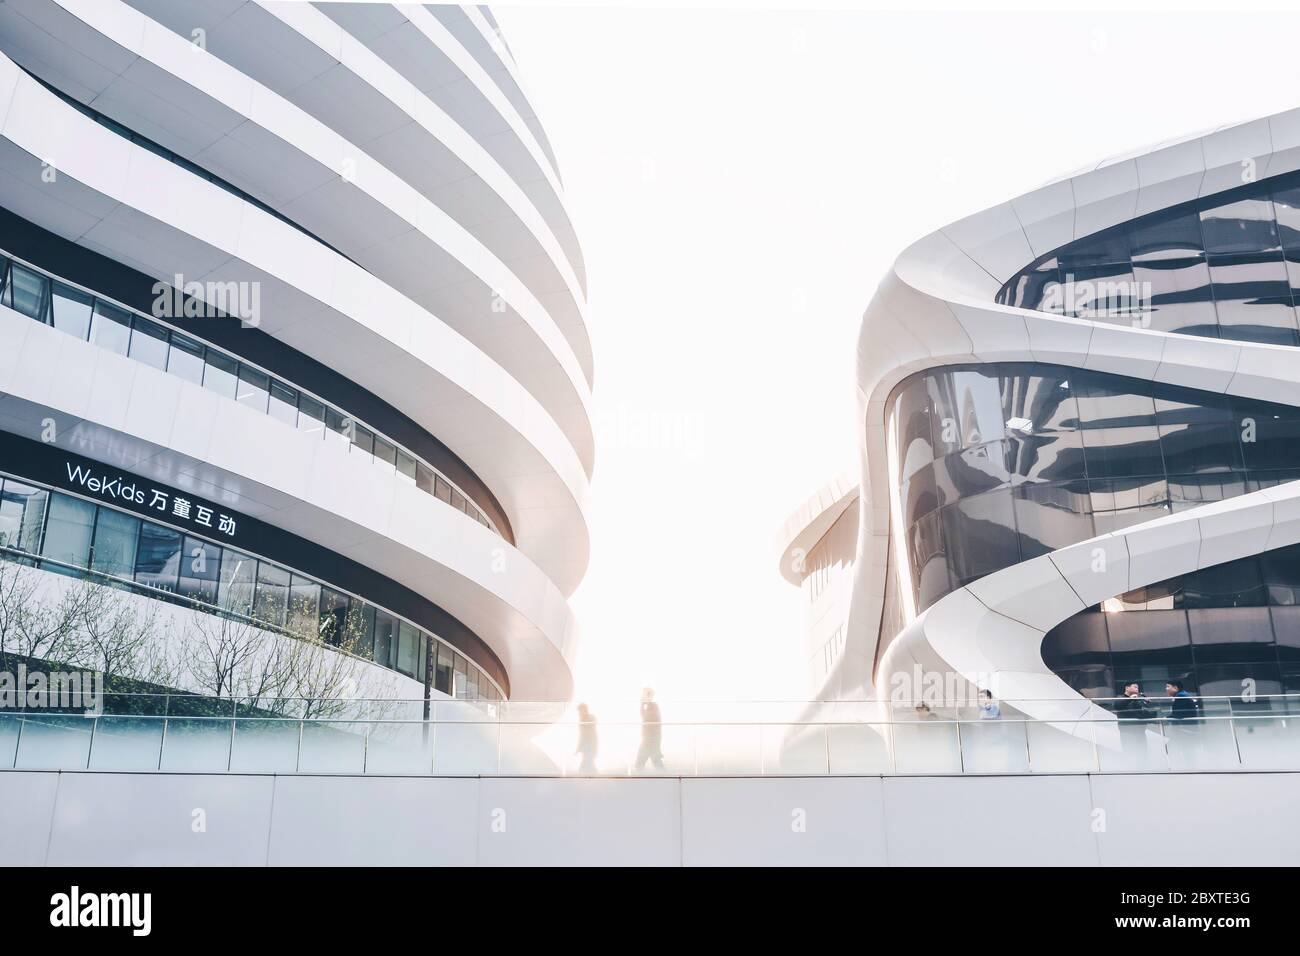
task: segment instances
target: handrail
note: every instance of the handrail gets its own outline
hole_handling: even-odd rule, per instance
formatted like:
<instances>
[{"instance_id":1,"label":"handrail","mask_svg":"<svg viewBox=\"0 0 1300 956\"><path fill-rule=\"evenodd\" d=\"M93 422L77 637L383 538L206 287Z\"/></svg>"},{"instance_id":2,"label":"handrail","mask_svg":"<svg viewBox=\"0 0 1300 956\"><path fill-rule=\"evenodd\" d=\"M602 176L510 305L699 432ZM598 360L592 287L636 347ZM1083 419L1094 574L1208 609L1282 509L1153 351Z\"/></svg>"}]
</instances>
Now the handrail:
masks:
<instances>
[{"instance_id":1,"label":"handrail","mask_svg":"<svg viewBox=\"0 0 1300 956\"><path fill-rule=\"evenodd\" d=\"M1009 774L1300 771L1300 714L1260 713L1124 720L1113 717L1056 721L1027 718L890 721L614 721L595 725L604 749L604 774L644 774L629 761L634 750L662 751L651 773L679 776L1005 775ZM0 711L0 769L73 771L467 776L572 775L571 742L590 738L592 726L575 719L544 723L495 715L489 719L318 718L107 714L93 715Z\"/></svg>"}]
</instances>

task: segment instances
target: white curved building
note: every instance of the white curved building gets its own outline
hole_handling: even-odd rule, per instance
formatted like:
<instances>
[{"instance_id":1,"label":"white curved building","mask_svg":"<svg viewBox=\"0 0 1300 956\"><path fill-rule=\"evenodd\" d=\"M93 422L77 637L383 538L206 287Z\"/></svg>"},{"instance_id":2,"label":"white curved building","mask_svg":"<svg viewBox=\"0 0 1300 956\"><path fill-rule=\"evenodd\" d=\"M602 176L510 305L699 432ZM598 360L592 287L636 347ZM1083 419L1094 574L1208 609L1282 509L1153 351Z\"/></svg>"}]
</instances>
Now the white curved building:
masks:
<instances>
[{"instance_id":1,"label":"white curved building","mask_svg":"<svg viewBox=\"0 0 1300 956\"><path fill-rule=\"evenodd\" d=\"M185 619L208 614L284 634L308 633L378 666L389 692L404 696L561 700L569 696L577 630L567 599L585 574L589 545L584 507L594 456L589 404L593 364L585 317L585 271L550 145L519 85L515 63L486 11L475 7L197 0L13 0L0 6L0 252L5 260L0 311L0 553L29 575L104 581Z\"/></svg>"},{"instance_id":2,"label":"white curved building","mask_svg":"<svg viewBox=\"0 0 1300 956\"><path fill-rule=\"evenodd\" d=\"M915 674L935 675L994 693L1034 717L1105 716L1087 698L1118 696L1131 681L1155 696L1172 680L1205 695L1273 694L1300 691L1300 382L1300 109L1104 162L949 225L908 247L885 277L864 316L856 357L861 437L860 527L843 655L823 684L826 696L916 698ZM795 520L784 541L783 570L816 514Z\"/></svg>"}]
</instances>

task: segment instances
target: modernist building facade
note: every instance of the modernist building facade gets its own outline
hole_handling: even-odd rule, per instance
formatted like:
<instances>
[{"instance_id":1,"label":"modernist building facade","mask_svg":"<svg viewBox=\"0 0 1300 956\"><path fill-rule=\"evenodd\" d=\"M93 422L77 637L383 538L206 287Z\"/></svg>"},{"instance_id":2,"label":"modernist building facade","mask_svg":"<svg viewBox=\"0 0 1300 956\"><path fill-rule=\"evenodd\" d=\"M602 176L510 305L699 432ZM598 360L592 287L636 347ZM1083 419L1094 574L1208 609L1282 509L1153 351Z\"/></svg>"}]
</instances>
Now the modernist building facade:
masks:
<instances>
[{"instance_id":1,"label":"modernist building facade","mask_svg":"<svg viewBox=\"0 0 1300 956\"><path fill-rule=\"evenodd\" d=\"M1088 698L1117 696L1133 680L1153 695L1174 679L1205 695L1275 694L1300 690L1300 557L1296 483L1300 476L1300 320L1300 111L1291 111L1108 161L952 224L908 247L883 281L864 316L857 357L861 442L860 524L843 655L824 683L828 696L887 696L917 673L939 672L1016 701L1033 716L1073 713L1091 714ZM783 563L801 543L787 532Z\"/></svg>"},{"instance_id":2,"label":"modernist building facade","mask_svg":"<svg viewBox=\"0 0 1300 956\"><path fill-rule=\"evenodd\" d=\"M583 511L594 454L588 410L593 367L585 320L585 272L553 154L489 12L477 7L185 0L13 0L0 8L0 559L28 594L56 603L89 581L112 589L136 619L156 618L168 643L233 622L276 644L303 639L361 666L366 693L405 697L566 699L578 632L567 600L586 570L589 539ZM165 689L211 690L210 682L179 668Z\"/></svg>"}]
</instances>

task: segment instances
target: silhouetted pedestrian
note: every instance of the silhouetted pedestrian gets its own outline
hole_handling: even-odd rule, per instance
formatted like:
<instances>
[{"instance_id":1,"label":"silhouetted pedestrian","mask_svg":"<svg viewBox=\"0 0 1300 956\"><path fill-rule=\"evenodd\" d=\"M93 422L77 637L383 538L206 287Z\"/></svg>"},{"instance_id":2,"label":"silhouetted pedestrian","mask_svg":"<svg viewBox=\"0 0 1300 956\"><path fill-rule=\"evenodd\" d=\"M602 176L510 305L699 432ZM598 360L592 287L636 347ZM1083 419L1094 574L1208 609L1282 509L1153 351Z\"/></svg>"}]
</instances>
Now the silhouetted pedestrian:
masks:
<instances>
[{"instance_id":1,"label":"silhouetted pedestrian","mask_svg":"<svg viewBox=\"0 0 1300 956\"><path fill-rule=\"evenodd\" d=\"M659 706L654 700L654 691L650 688L643 688L640 707L641 727L641 741L634 766L634 770L640 771L647 762L653 763L654 767L660 770L665 769L662 751L662 720Z\"/></svg>"}]
</instances>

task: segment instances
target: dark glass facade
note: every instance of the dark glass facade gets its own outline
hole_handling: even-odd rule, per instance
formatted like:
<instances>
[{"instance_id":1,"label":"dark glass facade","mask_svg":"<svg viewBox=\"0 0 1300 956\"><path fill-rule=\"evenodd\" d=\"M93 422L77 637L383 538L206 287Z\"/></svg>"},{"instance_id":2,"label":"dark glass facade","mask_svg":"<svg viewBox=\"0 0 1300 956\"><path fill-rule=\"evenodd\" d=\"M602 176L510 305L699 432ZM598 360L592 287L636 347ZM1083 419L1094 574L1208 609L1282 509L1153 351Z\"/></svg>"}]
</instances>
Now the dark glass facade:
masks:
<instances>
[{"instance_id":1,"label":"dark glass facade","mask_svg":"<svg viewBox=\"0 0 1300 956\"><path fill-rule=\"evenodd\" d=\"M1193 693L1218 696L1300 693L1300 547L1293 546L1203 569L1142 588L1075 615L1048 632L1042 647L1043 659L1060 677L1085 696L1116 696L1131 681L1138 681L1147 695L1163 695L1166 680L1181 679Z\"/></svg>"},{"instance_id":2,"label":"dark glass facade","mask_svg":"<svg viewBox=\"0 0 1300 956\"><path fill-rule=\"evenodd\" d=\"M1288 173L1154 213L1070 243L1037 260L1006 282L997 297L998 302L1030 309L1185 334L1287 345L1300 345L1296 307L1300 304L1300 175Z\"/></svg>"},{"instance_id":3,"label":"dark glass facade","mask_svg":"<svg viewBox=\"0 0 1300 956\"><path fill-rule=\"evenodd\" d=\"M75 577L87 577L203 612L228 616L293 636L315 636L332 645L423 682L432 672L434 689L458 698L499 700L504 696L482 669L436 637L386 609L278 563L30 481L0 474L0 561L12 561Z\"/></svg>"},{"instance_id":4,"label":"dark glass facade","mask_svg":"<svg viewBox=\"0 0 1300 956\"><path fill-rule=\"evenodd\" d=\"M948 367L918 373L901 382L890 397L889 435L897 533L903 536L907 567L898 568L899 588L909 588L918 613L956 589L990 573L1107 532L1300 477L1300 409L1048 364L1007 363ZM1119 640L1093 620L1062 624L1070 651L1048 660L1080 688L1094 689L1134 672L1133 667L1165 665L1202 683L1222 684L1228 671L1199 671L1214 653L1216 667L1269 657L1265 680L1275 687L1281 672L1274 639L1263 572L1249 561L1191 575L1175 605L1143 603L1148 612L1124 616ZM1222 607L1248 607L1249 613L1229 612L1247 634L1224 649L1212 634L1223 627ZM1193 655L1193 645L1217 649ZM1180 614L1181 631L1171 622Z\"/></svg>"}]
</instances>

